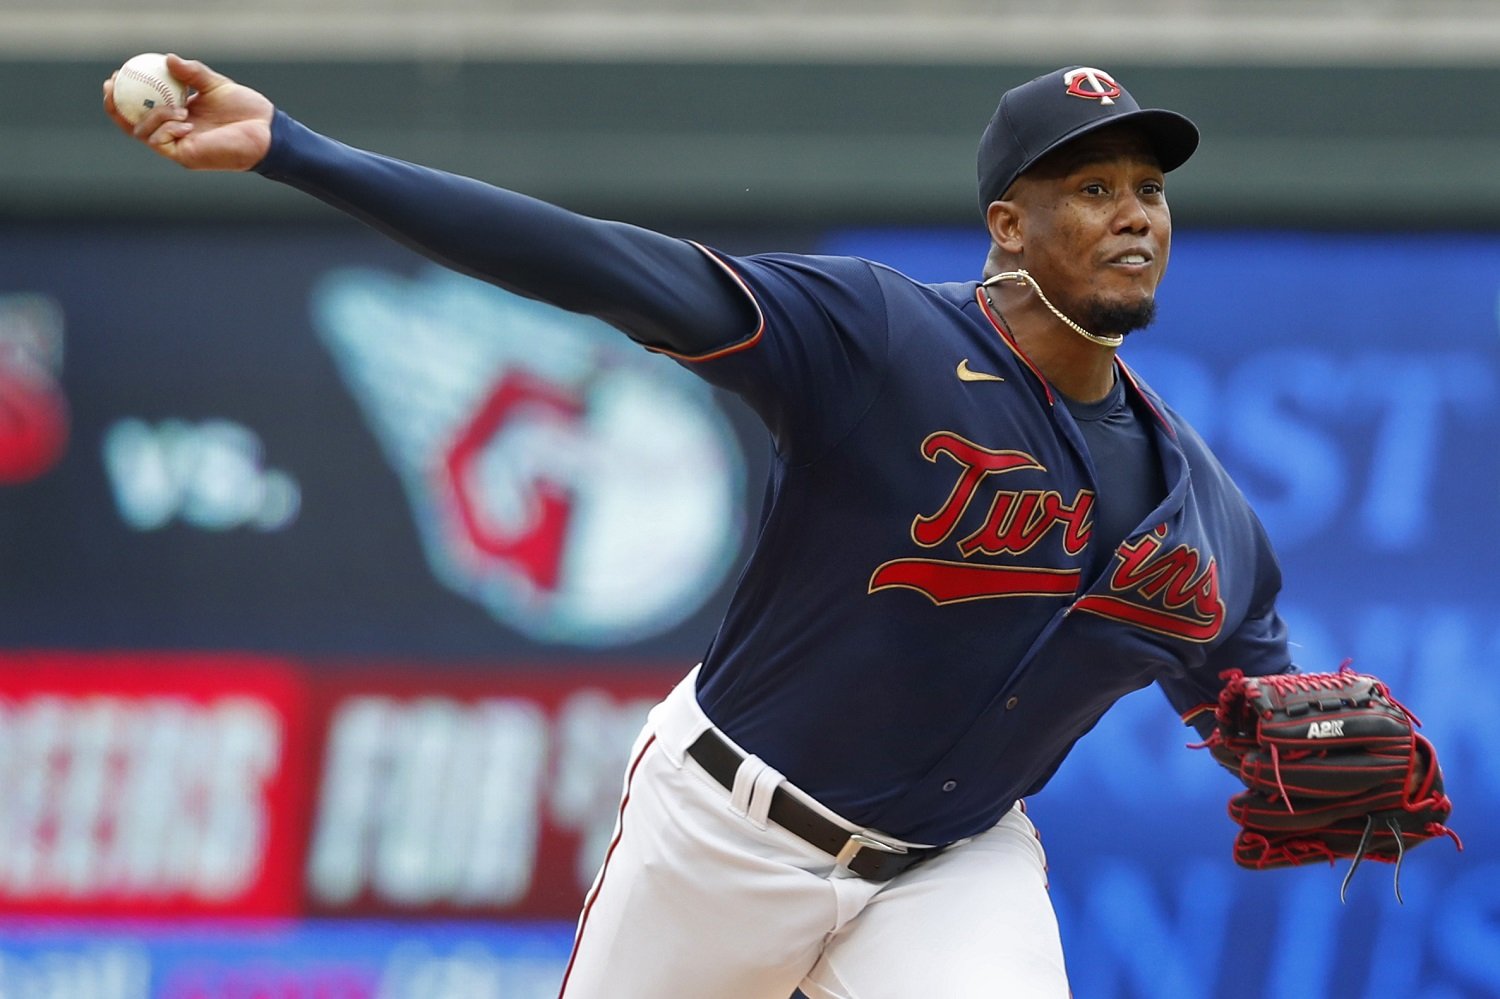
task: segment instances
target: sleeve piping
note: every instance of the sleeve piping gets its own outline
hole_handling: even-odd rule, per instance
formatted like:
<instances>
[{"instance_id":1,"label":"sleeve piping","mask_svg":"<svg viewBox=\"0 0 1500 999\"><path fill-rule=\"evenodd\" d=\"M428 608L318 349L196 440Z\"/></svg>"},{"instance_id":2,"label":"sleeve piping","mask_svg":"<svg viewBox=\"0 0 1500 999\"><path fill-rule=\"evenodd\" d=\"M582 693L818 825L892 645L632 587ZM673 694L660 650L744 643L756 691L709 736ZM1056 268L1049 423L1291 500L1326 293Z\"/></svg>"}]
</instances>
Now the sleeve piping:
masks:
<instances>
[{"instance_id":1,"label":"sleeve piping","mask_svg":"<svg viewBox=\"0 0 1500 999\"><path fill-rule=\"evenodd\" d=\"M655 346L644 345L647 350L664 355L685 363L701 363L711 361L752 348L760 342L766 326L765 314L753 291L735 270L716 253L696 241L688 240L690 244L704 254L731 278L755 310L757 321L755 330L746 338L724 347L700 354L686 354Z\"/></svg>"},{"instance_id":2,"label":"sleeve piping","mask_svg":"<svg viewBox=\"0 0 1500 999\"><path fill-rule=\"evenodd\" d=\"M1214 702L1200 704L1181 714L1182 721L1187 725L1193 725L1197 719L1205 713L1211 713L1215 711L1217 706Z\"/></svg>"}]
</instances>

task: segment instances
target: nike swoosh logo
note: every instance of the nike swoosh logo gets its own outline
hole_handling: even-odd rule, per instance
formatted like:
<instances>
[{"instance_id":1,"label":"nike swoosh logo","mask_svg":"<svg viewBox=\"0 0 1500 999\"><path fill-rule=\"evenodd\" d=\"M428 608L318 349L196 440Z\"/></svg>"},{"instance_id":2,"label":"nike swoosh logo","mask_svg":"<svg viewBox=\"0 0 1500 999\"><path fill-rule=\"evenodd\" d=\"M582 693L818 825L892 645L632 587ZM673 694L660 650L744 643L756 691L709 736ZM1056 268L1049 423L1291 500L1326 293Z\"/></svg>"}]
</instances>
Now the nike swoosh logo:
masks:
<instances>
[{"instance_id":1,"label":"nike swoosh logo","mask_svg":"<svg viewBox=\"0 0 1500 999\"><path fill-rule=\"evenodd\" d=\"M958 363L956 371L959 380L967 382L990 381L1002 382L1006 380L1002 376L970 369L968 359L964 358Z\"/></svg>"}]
</instances>

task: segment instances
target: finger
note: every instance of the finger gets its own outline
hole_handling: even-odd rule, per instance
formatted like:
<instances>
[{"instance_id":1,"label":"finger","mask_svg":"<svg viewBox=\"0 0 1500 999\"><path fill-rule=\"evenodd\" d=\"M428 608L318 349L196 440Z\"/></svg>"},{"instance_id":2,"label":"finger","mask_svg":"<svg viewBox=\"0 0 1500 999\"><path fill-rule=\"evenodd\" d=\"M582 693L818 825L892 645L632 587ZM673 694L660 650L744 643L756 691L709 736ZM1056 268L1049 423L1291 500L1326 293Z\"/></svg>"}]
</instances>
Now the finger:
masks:
<instances>
[{"instance_id":1,"label":"finger","mask_svg":"<svg viewBox=\"0 0 1500 999\"><path fill-rule=\"evenodd\" d=\"M132 133L135 137L144 141L151 141L153 135L165 124L169 122L183 122L188 116L187 108L162 106L151 111L139 120L132 128Z\"/></svg>"},{"instance_id":2,"label":"finger","mask_svg":"<svg viewBox=\"0 0 1500 999\"><path fill-rule=\"evenodd\" d=\"M229 78L213 70L201 61L182 58L173 52L166 55L168 70L174 78L201 92L206 91L230 82Z\"/></svg>"},{"instance_id":3,"label":"finger","mask_svg":"<svg viewBox=\"0 0 1500 999\"><path fill-rule=\"evenodd\" d=\"M188 135L193 129L193 123L186 121L172 120L164 123L148 136L147 140L149 145L170 155L171 148L177 142Z\"/></svg>"}]
</instances>

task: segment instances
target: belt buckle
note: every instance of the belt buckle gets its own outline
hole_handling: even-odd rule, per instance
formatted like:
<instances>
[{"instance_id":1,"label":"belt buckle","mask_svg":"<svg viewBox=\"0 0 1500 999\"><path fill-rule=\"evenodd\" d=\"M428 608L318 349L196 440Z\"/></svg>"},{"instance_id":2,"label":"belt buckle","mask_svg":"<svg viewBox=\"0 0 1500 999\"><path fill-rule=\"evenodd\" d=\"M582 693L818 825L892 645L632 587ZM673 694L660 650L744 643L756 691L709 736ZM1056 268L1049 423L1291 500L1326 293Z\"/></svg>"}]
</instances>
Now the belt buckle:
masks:
<instances>
[{"instance_id":1,"label":"belt buckle","mask_svg":"<svg viewBox=\"0 0 1500 999\"><path fill-rule=\"evenodd\" d=\"M852 871L851 865L861 851L866 848L889 854L905 854L909 852L906 847L885 843L859 833L852 833L835 858L836 868L857 876L857 872Z\"/></svg>"}]
</instances>

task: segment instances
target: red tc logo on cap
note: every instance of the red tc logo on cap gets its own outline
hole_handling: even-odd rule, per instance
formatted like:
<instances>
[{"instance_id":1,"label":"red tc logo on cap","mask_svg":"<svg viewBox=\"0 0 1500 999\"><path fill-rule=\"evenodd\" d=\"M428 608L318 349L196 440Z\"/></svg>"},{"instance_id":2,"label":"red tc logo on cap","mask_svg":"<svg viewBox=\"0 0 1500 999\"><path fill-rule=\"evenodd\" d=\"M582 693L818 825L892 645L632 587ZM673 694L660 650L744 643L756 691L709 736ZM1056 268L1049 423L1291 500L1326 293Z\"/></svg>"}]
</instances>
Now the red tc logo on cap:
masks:
<instances>
[{"instance_id":1,"label":"red tc logo on cap","mask_svg":"<svg viewBox=\"0 0 1500 999\"><path fill-rule=\"evenodd\" d=\"M1067 93L1077 97L1098 100L1104 105L1112 105L1116 97L1120 96L1122 89L1108 74L1101 70L1088 67L1081 67L1065 73L1063 80L1068 84Z\"/></svg>"}]
</instances>

